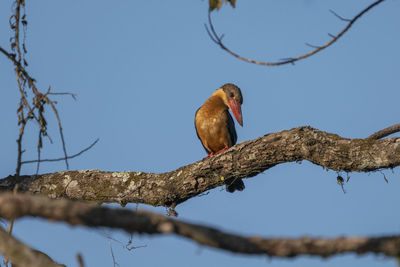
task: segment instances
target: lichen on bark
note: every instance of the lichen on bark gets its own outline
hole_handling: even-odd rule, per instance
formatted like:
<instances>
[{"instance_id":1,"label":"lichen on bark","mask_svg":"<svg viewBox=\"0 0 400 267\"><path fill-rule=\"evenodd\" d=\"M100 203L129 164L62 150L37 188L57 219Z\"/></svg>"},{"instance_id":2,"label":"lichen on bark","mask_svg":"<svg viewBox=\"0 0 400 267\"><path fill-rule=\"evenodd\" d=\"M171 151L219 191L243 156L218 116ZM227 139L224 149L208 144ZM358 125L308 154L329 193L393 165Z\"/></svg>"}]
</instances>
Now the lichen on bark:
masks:
<instances>
[{"instance_id":1,"label":"lichen on bark","mask_svg":"<svg viewBox=\"0 0 400 267\"><path fill-rule=\"evenodd\" d=\"M306 126L269 134L255 139L238 144L222 153L166 173L150 173L133 171L115 172L108 172L97 170L64 171L36 176L20 176L19 191L45 195L51 198L65 198L90 201L119 203L123 206L127 203L143 203L155 206L173 207L195 196L217 187L230 183L236 179L253 177L276 165L283 163L307 160L326 169L350 172L368 172L381 169L392 168L400 165L400 138L390 138L381 140L365 139L350 139L341 137L335 134L328 133ZM12 176L0 180L0 191L12 191L17 180Z\"/></svg>"}]
</instances>

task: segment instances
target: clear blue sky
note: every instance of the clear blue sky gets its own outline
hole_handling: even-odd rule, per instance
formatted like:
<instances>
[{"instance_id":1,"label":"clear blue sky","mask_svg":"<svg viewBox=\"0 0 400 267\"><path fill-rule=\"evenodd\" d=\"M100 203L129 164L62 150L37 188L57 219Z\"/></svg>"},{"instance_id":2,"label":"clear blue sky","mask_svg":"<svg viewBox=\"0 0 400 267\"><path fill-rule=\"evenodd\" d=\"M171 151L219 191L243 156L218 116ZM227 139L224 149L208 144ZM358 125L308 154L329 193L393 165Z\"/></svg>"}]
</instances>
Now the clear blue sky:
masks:
<instances>
[{"instance_id":1,"label":"clear blue sky","mask_svg":"<svg viewBox=\"0 0 400 267\"><path fill-rule=\"evenodd\" d=\"M351 138L363 138L380 129L399 122L398 102L400 98L399 46L400 1L388 0L367 14L340 40L330 48L293 66L262 67L239 61L218 48L208 37L203 24L207 19L207 1L48 1L27 2L28 33L27 40L29 71L44 92L50 85L57 92L72 92L78 95L77 103L69 97L59 97L59 108L69 153L75 153L100 137L100 142L90 151L70 162L71 169L100 169L106 171L142 171L165 172L201 159L206 155L196 136L193 122L195 110L222 84L232 81L241 88L244 96L243 113L244 127L237 127L239 143L268 133L306 125ZM202 197L193 198L178 206L179 219L210 225L234 233L272 237L363 235L399 234L400 224L398 208L400 179L398 169L383 172L389 180L388 185L380 172L352 174L344 195L336 180L336 173L311 164L284 163L250 179L245 179L246 191L230 194L219 188ZM346 25L330 13L329 8L346 17L351 17L372 2L363 0L238 1L236 9L227 6L212 14L217 31L225 34L224 42L239 54L261 60L275 60L299 55L310 50L304 43L319 45L329 40L328 33L336 34ZM120 244L112 241L115 258L121 266L397 266L395 260L372 255L359 257L353 254L322 260L318 258L302 257L293 260L237 255L203 247L178 237L143 236L134 235L133 245L147 247L129 251ZM87 266L113 266L108 242L101 231L40 220L24 219L15 223L15 235L30 245L47 253L56 260L69 266L76 266L75 254L81 251ZM4 177L15 172L17 127L15 114L19 99L12 64L0 54L0 72L2 128L0 143L0 176ZM11 34L8 23L11 12L10 1L0 1L0 45L8 50ZM44 159L63 156L56 127L50 127L50 134L56 142L52 145L45 141ZM25 159L35 159L36 127L31 127L24 143L26 150ZM42 164L40 173L65 170L64 163ZM106 230L114 238L126 244L130 237L123 232ZM165 213L165 209L139 205L139 208ZM35 165L23 167L23 174L35 173ZM50 115L52 126L56 125L54 115Z\"/></svg>"}]
</instances>

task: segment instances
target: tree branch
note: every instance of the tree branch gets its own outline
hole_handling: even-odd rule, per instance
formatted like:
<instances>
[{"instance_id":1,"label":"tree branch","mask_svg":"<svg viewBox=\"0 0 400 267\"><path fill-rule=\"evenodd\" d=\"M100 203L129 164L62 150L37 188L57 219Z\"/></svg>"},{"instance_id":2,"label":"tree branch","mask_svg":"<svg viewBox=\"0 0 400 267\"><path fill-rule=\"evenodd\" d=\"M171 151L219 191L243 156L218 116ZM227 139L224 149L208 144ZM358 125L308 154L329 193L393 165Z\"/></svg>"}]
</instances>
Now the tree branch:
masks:
<instances>
[{"instance_id":1,"label":"tree branch","mask_svg":"<svg viewBox=\"0 0 400 267\"><path fill-rule=\"evenodd\" d=\"M374 2L366 8L360 12L353 18L351 20L345 19L336 14L335 12L331 11L334 15L338 17L344 21L348 21L348 23L344 29L340 33L336 35L330 35L332 39L328 42L320 46L314 46L315 49L310 52L300 56L293 58L287 58L280 61L274 62L267 62L259 61L243 57L229 49L222 41L222 37L217 34L212 23L211 16L211 9L208 14L209 25L209 29L206 24L206 29L208 34L212 41L218 45L219 47L235 57L246 62L266 66L276 66L288 64L292 64L297 61L307 58L321 51L330 46L334 43L346 33L359 18L370 10L384 1L385 0L379 0Z\"/></svg>"},{"instance_id":2,"label":"tree branch","mask_svg":"<svg viewBox=\"0 0 400 267\"><path fill-rule=\"evenodd\" d=\"M67 159L71 159L79 156L85 152L91 149L99 140L100 139L96 139L92 144L75 154L70 156L67 156L67 158L63 157L61 158L49 159L31 160L26 161L22 161L21 164L36 163L41 162L39 163L46 162L54 162L61 161Z\"/></svg>"},{"instance_id":3,"label":"tree branch","mask_svg":"<svg viewBox=\"0 0 400 267\"><path fill-rule=\"evenodd\" d=\"M58 200L51 200L45 197L25 194L14 195L10 193L2 193L0 197L0 217L14 219L26 216L42 217L54 221L62 221L74 225L83 225L91 227L107 227L124 230L130 233L136 232L150 234L175 234L192 240L203 245L237 253L250 254L265 254L270 256L287 257L293 257L301 255L309 255L326 257L344 253L353 252L358 254L373 253L383 254L387 256L392 256L400 254L400 236L370 237L344 237L329 239L304 237L296 239L286 238L275 238L247 237L226 233L214 228L185 222L149 212L141 211L136 212L125 209L114 209L106 207L100 207L94 204L74 201L64 199Z\"/></svg>"},{"instance_id":4,"label":"tree branch","mask_svg":"<svg viewBox=\"0 0 400 267\"><path fill-rule=\"evenodd\" d=\"M388 127L377 132L373 134L368 137L366 138L371 140L375 139L380 139L390 135L397 132L400 132L400 124L395 124L395 125Z\"/></svg>"},{"instance_id":5,"label":"tree branch","mask_svg":"<svg viewBox=\"0 0 400 267\"><path fill-rule=\"evenodd\" d=\"M252 177L278 164L306 160L327 169L350 172L367 172L387 168L393 168L400 165L400 138L390 138L381 140L361 139L347 139L334 134L323 132L310 127L299 127L290 130L286 130L271 134L238 144L222 153L180 168L174 171L159 174L129 171L130 172L106 172L98 170L67 171L40 175L20 176L19 191L45 195L51 198L67 198L81 200L89 200L99 202L115 202L123 205L129 202L161 206L172 207L206 191L231 182L239 178L247 178ZM11 191L16 183L12 176L0 180L0 191Z\"/></svg>"},{"instance_id":6,"label":"tree branch","mask_svg":"<svg viewBox=\"0 0 400 267\"><path fill-rule=\"evenodd\" d=\"M54 262L50 257L43 253L39 251L33 249L24 244L11 236L5 231L0 227L0 253L10 260L15 266L45 267L60 267L66 265L61 265Z\"/></svg>"}]
</instances>

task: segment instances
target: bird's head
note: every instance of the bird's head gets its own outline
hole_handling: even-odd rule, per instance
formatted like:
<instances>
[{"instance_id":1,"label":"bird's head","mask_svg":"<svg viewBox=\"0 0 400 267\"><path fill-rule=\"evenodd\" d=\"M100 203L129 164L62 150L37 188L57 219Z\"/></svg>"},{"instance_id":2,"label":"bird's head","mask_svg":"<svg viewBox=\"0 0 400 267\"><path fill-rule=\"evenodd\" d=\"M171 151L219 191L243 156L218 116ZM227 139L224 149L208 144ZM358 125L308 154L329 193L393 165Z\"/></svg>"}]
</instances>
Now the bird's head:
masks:
<instances>
[{"instance_id":1,"label":"bird's head","mask_svg":"<svg viewBox=\"0 0 400 267\"><path fill-rule=\"evenodd\" d=\"M233 84L229 83L225 84L221 88L225 94L226 99L224 99L224 103L226 101L227 107L228 105L233 114L240 125L243 126L243 121L242 117L241 104L243 103L243 99L242 94L240 88Z\"/></svg>"}]
</instances>

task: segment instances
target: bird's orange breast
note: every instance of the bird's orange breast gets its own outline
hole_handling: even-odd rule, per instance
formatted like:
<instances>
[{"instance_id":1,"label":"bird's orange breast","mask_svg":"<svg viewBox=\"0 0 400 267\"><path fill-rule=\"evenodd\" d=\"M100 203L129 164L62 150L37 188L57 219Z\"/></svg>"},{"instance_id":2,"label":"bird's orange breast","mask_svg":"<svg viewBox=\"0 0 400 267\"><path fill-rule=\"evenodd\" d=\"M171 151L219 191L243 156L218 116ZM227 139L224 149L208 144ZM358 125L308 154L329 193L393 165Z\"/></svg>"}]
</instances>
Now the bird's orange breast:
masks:
<instances>
[{"instance_id":1,"label":"bird's orange breast","mask_svg":"<svg viewBox=\"0 0 400 267\"><path fill-rule=\"evenodd\" d=\"M232 133L232 125L235 132L233 121L228 111L228 108L221 97L217 93L209 98L197 112L195 116L195 125L198 136L208 153L217 152L225 148L226 146L231 147L236 141L236 132Z\"/></svg>"}]
</instances>

